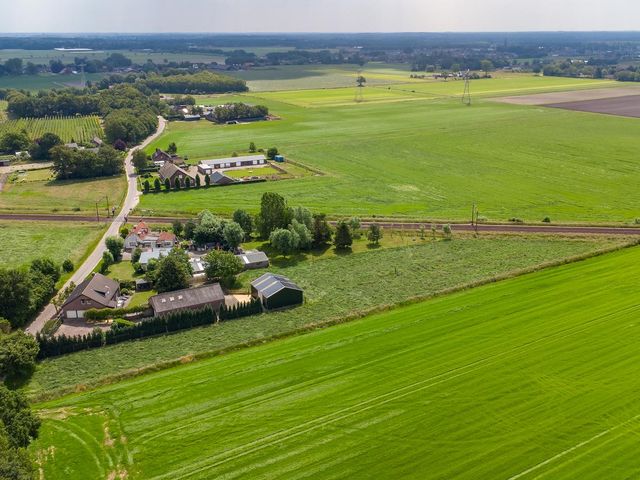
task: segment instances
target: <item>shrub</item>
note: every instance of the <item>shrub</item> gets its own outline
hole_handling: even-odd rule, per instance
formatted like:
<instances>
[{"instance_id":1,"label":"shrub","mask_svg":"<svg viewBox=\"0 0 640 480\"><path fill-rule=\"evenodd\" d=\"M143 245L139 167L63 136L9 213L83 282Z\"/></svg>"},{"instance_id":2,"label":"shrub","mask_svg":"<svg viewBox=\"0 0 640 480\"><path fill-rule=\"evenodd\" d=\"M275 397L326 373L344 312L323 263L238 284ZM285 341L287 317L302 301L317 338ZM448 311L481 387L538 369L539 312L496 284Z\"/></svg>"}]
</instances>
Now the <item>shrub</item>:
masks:
<instances>
[{"instance_id":1,"label":"shrub","mask_svg":"<svg viewBox=\"0 0 640 480\"><path fill-rule=\"evenodd\" d=\"M267 150L267 158L271 160L273 160L278 153L279 153L277 148L276 147L272 147Z\"/></svg>"},{"instance_id":2,"label":"shrub","mask_svg":"<svg viewBox=\"0 0 640 480\"><path fill-rule=\"evenodd\" d=\"M543 218L542 222L547 223L551 223L551 221L550 217L547 216Z\"/></svg>"},{"instance_id":3,"label":"shrub","mask_svg":"<svg viewBox=\"0 0 640 480\"><path fill-rule=\"evenodd\" d=\"M524 223L524 222L521 218L515 217L511 217L509 220L509 222L516 223Z\"/></svg>"},{"instance_id":4,"label":"shrub","mask_svg":"<svg viewBox=\"0 0 640 480\"><path fill-rule=\"evenodd\" d=\"M62 267L63 271L69 273L73 271L74 270L74 266L73 262L69 259L67 259L62 263Z\"/></svg>"}]
</instances>

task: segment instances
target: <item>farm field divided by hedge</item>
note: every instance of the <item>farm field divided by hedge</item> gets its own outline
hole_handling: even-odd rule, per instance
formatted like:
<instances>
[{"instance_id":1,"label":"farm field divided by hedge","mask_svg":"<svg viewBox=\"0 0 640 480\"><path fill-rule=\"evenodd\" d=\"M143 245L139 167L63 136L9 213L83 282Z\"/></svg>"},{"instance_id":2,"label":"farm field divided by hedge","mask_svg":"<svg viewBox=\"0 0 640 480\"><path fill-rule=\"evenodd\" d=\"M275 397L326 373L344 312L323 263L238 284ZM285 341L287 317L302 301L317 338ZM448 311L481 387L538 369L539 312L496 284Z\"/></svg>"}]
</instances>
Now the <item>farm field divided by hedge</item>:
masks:
<instances>
[{"instance_id":1,"label":"farm field divided by hedge","mask_svg":"<svg viewBox=\"0 0 640 480\"><path fill-rule=\"evenodd\" d=\"M78 384L83 388L98 384L113 376L118 377L129 371L174 361L193 355L237 347L278 335L289 334L307 326L333 322L355 315L362 315L377 308L387 308L416 297L424 297L456 287L579 255L623 244L623 239L576 239L535 237L507 237L457 238L452 241L426 241L414 246L377 250L319 260L292 261L289 266L273 266L268 270L291 277L304 289L306 301L304 306L291 310L226 322L216 326L190 330L167 336L82 352L45 361L39 366L26 390L34 396L49 395L61 390L73 390ZM253 271L242 275L241 280L245 287L263 272Z\"/></svg>"},{"instance_id":2,"label":"farm field divided by hedge","mask_svg":"<svg viewBox=\"0 0 640 480\"><path fill-rule=\"evenodd\" d=\"M45 478L106 478L113 472L131 479L279 478L367 478L374 472L378 478L481 478L577 478L590 479L613 478L640 468L636 446L640 423L638 331L640 250L635 248L390 311L340 326L149 375L39 406L44 420L40 438L31 449L39 455Z\"/></svg>"}]
</instances>

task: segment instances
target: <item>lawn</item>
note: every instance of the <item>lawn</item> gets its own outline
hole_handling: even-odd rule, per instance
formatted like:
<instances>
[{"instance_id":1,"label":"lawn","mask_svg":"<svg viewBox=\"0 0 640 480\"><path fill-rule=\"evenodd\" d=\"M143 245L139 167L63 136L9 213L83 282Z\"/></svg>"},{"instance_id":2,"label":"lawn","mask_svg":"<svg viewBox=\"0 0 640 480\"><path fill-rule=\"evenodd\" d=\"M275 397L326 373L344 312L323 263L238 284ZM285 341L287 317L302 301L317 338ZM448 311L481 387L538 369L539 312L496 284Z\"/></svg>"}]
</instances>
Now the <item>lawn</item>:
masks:
<instances>
[{"instance_id":1,"label":"lawn","mask_svg":"<svg viewBox=\"0 0 640 480\"><path fill-rule=\"evenodd\" d=\"M401 308L331 328L156 373L37 406L44 421L39 438L31 447L40 459L45 478L143 478L148 480L227 478L439 478L572 479L633 478L640 468L636 445L640 428L640 368L638 314L640 249L635 248Z\"/></svg>"},{"instance_id":2,"label":"lawn","mask_svg":"<svg viewBox=\"0 0 640 480\"><path fill-rule=\"evenodd\" d=\"M47 170L38 170L37 173L28 173L24 175L16 175L15 181L7 183L0 195L0 213L48 213L90 215L96 215L96 203L101 217L107 214L107 201L110 207L118 206L123 199L126 192L126 181L124 176L99 178L83 180L67 180L63 181L40 179L36 175L46 175Z\"/></svg>"},{"instance_id":3,"label":"lawn","mask_svg":"<svg viewBox=\"0 0 640 480\"><path fill-rule=\"evenodd\" d=\"M66 117L44 118L23 118L15 120L10 120L0 124L0 136L12 132L17 132L26 131L30 138L35 139L39 138L45 133L53 133L57 135L65 142L89 143L94 137L103 137L103 132L100 119L96 116L88 116L84 117Z\"/></svg>"},{"instance_id":4,"label":"lawn","mask_svg":"<svg viewBox=\"0 0 640 480\"><path fill-rule=\"evenodd\" d=\"M309 326L333 322L412 299L432 295L455 287L489 279L552 261L586 253L622 241L601 239L577 239L573 240L538 237L483 237L478 239L458 238L452 241L427 241L423 244L409 247L374 250L364 253L341 255L332 258L284 263L278 262L269 270L285 274L300 285L305 291L305 305L292 310L251 317L214 326L186 331L169 336L152 338L47 360L40 365L26 391L34 395L50 395L61 389L72 389L77 385L85 386L98 384L111 377L118 377L129 371L173 361L196 354L211 353L294 332ZM255 271L242 275L243 284L258 276L263 272Z\"/></svg>"},{"instance_id":5,"label":"lawn","mask_svg":"<svg viewBox=\"0 0 640 480\"><path fill-rule=\"evenodd\" d=\"M274 190L290 198L291 202L336 216L415 218L433 220L468 220L472 203L478 203L481 215L502 223L512 217L538 222L548 215L555 222L631 222L639 215L640 192L634 182L640 172L640 163L636 161L638 123L636 119L504 104L478 98L470 108L454 98L425 99L426 93L396 92L412 100L388 103L366 102L347 106L305 108L297 105L336 95L334 90L313 90L219 97L217 101L241 100L251 103L264 103L283 120L242 125L218 126L207 123L170 123L166 132L148 150L175 142L181 155L194 159L228 155L232 151L245 152L252 140L260 149L275 146L286 156L326 174L281 182L247 185L232 189L191 191L162 196L144 196L139 207L142 213L154 215L192 215L215 204L216 213L229 214L238 207L256 212L261 194ZM519 84L525 93L540 81L550 90L583 83L593 85L593 81L556 78L518 77L505 84L501 78L477 81L488 89L496 82L496 91L513 93ZM451 83L426 83L422 86L447 88ZM370 88L385 95L395 95L394 90Z\"/></svg>"},{"instance_id":6,"label":"lawn","mask_svg":"<svg viewBox=\"0 0 640 480\"><path fill-rule=\"evenodd\" d=\"M104 226L95 223L16 221L0 221L0 263L1 267L17 267L25 265L35 258L49 257L60 264L69 257L76 264L104 232Z\"/></svg>"}]
</instances>

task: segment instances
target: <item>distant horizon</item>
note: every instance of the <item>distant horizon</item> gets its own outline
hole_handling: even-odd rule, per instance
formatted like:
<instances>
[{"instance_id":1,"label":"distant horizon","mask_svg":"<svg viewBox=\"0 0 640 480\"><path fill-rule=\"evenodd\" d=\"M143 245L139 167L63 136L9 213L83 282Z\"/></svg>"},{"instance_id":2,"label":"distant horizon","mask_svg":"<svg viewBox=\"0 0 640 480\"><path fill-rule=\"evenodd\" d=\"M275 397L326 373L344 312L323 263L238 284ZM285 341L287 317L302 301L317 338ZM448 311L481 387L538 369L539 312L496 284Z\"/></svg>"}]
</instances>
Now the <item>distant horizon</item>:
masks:
<instances>
[{"instance_id":1,"label":"distant horizon","mask_svg":"<svg viewBox=\"0 0 640 480\"><path fill-rule=\"evenodd\" d=\"M433 0L310 0L191 0L187 3L176 0L112 0L108 2L88 2L84 0L23 0L17 1L0 0L6 33L35 34L39 32L57 33L136 34L170 31L174 33L193 32L218 34L243 32L252 33L401 33L448 32L452 33L475 32L608 32L636 31L640 14L640 2L629 0L609 0L606 4L579 0L538 0L534 2L519 0L449 0L445 2Z\"/></svg>"}]
</instances>

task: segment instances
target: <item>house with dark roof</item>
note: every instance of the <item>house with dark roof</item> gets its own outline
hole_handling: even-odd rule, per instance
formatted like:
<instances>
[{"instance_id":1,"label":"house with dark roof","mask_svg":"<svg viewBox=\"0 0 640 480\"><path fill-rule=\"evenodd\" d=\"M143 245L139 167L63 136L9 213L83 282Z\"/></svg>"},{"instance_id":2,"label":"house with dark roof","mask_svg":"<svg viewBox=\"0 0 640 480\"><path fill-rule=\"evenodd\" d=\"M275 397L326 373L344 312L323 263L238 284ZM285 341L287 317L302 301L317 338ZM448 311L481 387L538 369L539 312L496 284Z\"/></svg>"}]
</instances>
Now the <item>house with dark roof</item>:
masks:
<instances>
[{"instance_id":1,"label":"house with dark roof","mask_svg":"<svg viewBox=\"0 0 640 480\"><path fill-rule=\"evenodd\" d=\"M252 250L236 255L242 262L245 270L252 269L267 268L270 264L268 256L264 252L256 250Z\"/></svg>"},{"instance_id":2,"label":"house with dark roof","mask_svg":"<svg viewBox=\"0 0 640 480\"><path fill-rule=\"evenodd\" d=\"M163 316L180 311L191 310L195 311L209 307L217 312L225 302L225 297L220 284L217 283L194 288L162 293L151 297L148 302L153 311L155 316Z\"/></svg>"},{"instance_id":3,"label":"house with dark roof","mask_svg":"<svg viewBox=\"0 0 640 480\"><path fill-rule=\"evenodd\" d=\"M251 294L253 298L259 299L264 307L269 310L280 309L302 304L304 300L303 294L303 290L288 278L281 275L270 273L266 273L251 283Z\"/></svg>"},{"instance_id":4,"label":"house with dark roof","mask_svg":"<svg viewBox=\"0 0 640 480\"><path fill-rule=\"evenodd\" d=\"M172 186L175 186L176 182L180 182L180 185L183 186L185 182L186 178L190 178L193 186L195 183L195 177L190 174L185 170L172 163L167 161L163 164L158 173L162 182L166 182L164 181L168 178Z\"/></svg>"},{"instance_id":5,"label":"house with dark roof","mask_svg":"<svg viewBox=\"0 0 640 480\"><path fill-rule=\"evenodd\" d=\"M176 154L171 154L162 150L157 148L153 154L152 154L151 158L153 162L169 162L173 163L177 165L182 165L184 162L184 160Z\"/></svg>"},{"instance_id":6,"label":"house with dark roof","mask_svg":"<svg viewBox=\"0 0 640 480\"><path fill-rule=\"evenodd\" d=\"M119 283L99 273L95 273L93 276L86 279L76 287L61 308L61 317L71 319L83 318L86 310L93 309L116 308L119 294Z\"/></svg>"},{"instance_id":7,"label":"house with dark roof","mask_svg":"<svg viewBox=\"0 0 640 480\"><path fill-rule=\"evenodd\" d=\"M215 170L210 176L210 185L226 185L237 182L236 180L221 172Z\"/></svg>"}]
</instances>

